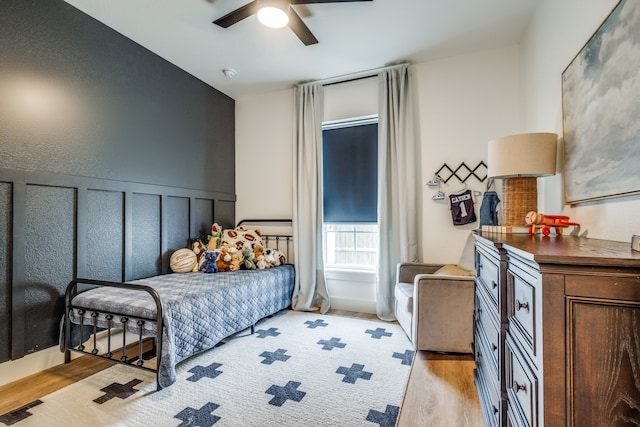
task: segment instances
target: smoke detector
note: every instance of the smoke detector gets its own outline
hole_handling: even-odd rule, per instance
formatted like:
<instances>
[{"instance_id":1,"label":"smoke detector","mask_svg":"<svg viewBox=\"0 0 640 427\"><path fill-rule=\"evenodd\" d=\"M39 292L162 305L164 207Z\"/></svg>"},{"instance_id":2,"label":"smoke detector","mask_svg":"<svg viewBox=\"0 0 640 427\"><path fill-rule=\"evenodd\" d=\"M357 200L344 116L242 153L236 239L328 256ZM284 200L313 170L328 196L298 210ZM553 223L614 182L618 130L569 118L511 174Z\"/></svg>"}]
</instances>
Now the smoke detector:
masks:
<instances>
[{"instance_id":1,"label":"smoke detector","mask_svg":"<svg viewBox=\"0 0 640 427\"><path fill-rule=\"evenodd\" d=\"M232 79L236 74L236 70L232 68L226 68L222 70L222 71L226 78Z\"/></svg>"}]
</instances>

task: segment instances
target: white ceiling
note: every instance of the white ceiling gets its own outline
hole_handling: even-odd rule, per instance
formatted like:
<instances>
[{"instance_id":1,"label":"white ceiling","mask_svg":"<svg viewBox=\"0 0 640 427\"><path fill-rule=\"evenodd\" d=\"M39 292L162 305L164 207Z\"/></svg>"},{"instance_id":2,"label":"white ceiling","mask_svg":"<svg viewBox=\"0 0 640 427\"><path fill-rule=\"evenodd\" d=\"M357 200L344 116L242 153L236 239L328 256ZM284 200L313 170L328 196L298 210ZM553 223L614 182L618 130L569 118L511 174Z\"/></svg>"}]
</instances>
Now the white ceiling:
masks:
<instances>
[{"instance_id":1,"label":"white ceiling","mask_svg":"<svg viewBox=\"0 0 640 427\"><path fill-rule=\"evenodd\" d=\"M319 41L316 45L304 46L289 28L275 30L264 27L252 16L226 29L213 25L212 21L245 4L251 0L64 0L234 99L288 88L299 82L333 77L377 68L385 65L407 61L417 63L459 54L517 44L520 40L535 6L536 0L381 0L293 6ZM236 76L230 80L222 72L224 68L236 69Z\"/></svg>"}]
</instances>

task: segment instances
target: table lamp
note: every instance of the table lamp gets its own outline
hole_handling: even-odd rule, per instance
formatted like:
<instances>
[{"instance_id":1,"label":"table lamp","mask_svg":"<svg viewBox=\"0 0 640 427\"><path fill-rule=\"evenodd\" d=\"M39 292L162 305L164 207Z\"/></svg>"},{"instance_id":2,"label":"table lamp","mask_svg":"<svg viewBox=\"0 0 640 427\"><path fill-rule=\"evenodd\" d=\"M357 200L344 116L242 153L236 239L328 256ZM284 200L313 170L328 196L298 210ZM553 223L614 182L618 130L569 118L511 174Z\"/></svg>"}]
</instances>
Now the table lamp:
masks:
<instances>
[{"instance_id":1,"label":"table lamp","mask_svg":"<svg viewBox=\"0 0 640 427\"><path fill-rule=\"evenodd\" d=\"M537 177L555 175L556 169L557 133L528 133L501 137L488 142L488 177L504 179L502 201L502 226L525 226L525 215L531 211L537 211Z\"/></svg>"}]
</instances>

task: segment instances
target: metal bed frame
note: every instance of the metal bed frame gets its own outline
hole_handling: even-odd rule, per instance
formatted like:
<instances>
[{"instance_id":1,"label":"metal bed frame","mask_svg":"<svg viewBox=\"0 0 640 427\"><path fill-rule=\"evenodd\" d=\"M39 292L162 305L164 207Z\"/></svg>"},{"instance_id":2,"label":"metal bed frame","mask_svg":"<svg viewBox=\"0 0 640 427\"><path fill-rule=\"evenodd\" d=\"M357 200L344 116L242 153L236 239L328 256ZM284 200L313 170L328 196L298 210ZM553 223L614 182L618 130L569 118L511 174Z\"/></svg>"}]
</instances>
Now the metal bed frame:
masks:
<instances>
[{"instance_id":1,"label":"metal bed frame","mask_svg":"<svg viewBox=\"0 0 640 427\"><path fill-rule=\"evenodd\" d=\"M156 372L158 391L162 388L159 383L158 369L145 366L145 354L143 350L143 339L148 338L153 338L153 346L152 351L157 357L156 366L160 366L162 354L162 335L164 327L162 302L157 292L151 286L84 279L75 279L68 284L65 294L65 310L64 333L65 363L69 363L71 359L71 351L77 352L134 366L144 370ZM153 299L156 306L156 318L139 317L97 310L73 304L72 300L78 293L78 284L127 289L132 291L147 292ZM131 343L127 344L127 325L134 321L138 329L138 355L132 358L127 355L127 348ZM97 320L102 313L107 321L106 335L107 339L107 353L100 354L97 348L97 337L98 331ZM114 322L122 325L122 354L119 359L114 358L111 342L112 333ZM75 309L80 319L79 328L80 334L78 347L72 345L70 313ZM87 338L93 338L93 347L90 352L86 349L83 333L87 312L89 316L88 325L92 327L92 332ZM150 337L143 334L143 328L146 322L156 323L156 337Z\"/></svg>"},{"instance_id":2,"label":"metal bed frame","mask_svg":"<svg viewBox=\"0 0 640 427\"><path fill-rule=\"evenodd\" d=\"M64 333L63 338L65 363L71 363L71 351L105 359L156 373L157 390L162 390L159 379L159 370L162 354L162 336L164 328L162 300L156 290L149 286L134 284L78 278L71 281L66 288L65 297ZM94 287L109 287L120 288L138 292L146 292L153 298L156 308L156 317L141 317L118 313L108 312L73 304L74 297L83 291L78 290L79 285L88 285ZM291 246L294 237L284 234L262 234L264 246L282 251L290 264ZM115 357L112 348L112 330L119 324L123 330L122 339L122 353L121 357ZM137 328L137 353L131 357L127 353L134 342L127 343L127 329L134 321ZM70 313L75 310L80 319L79 326L79 345L72 345ZM247 219L239 222L237 226L248 224L286 224L291 225L291 220L285 219ZM100 353L97 347L98 333L106 331L107 349L106 353ZM144 333L144 327L147 322L156 324L156 335L152 336ZM147 352L143 352L143 343L145 339L152 339L152 349ZM145 358L156 356L156 367L145 366ZM98 327L98 318L102 314L107 321L107 328ZM83 334L86 325L90 327L91 333L85 338ZM92 345L85 346L86 340L91 340ZM255 330L255 325L251 325L251 335Z\"/></svg>"}]
</instances>

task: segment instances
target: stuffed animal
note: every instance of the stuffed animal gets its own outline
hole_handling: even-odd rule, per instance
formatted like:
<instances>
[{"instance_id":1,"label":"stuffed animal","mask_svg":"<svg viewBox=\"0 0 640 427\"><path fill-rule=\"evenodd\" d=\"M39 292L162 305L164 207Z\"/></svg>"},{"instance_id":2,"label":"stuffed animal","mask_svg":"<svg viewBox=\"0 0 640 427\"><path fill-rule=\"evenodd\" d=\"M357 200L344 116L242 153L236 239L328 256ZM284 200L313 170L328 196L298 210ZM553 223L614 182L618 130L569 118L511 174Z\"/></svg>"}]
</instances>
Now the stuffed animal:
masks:
<instances>
[{"instance_id":1,"label":"stuffed animal","mask_svg":"<svg viewBox=\"0 0 640 427\"><path fill-rule=\"evenodd\" d=\"M257 268L254 260L254 252L251 245L246 243L242 250L242 256L241 269L253 270Z\"/></svg>"},{"instance_id":2,"label":"stuffed animal","mask_svg":"<svg viewBox=\"0 0 640 427\"><path fill-rule=\"evenodd\" d=\"M211 233L208 237L207 250L209 251L213 251L220 248L220 237L222 232L222 228L216 223L213 223L211 229Z\"/></svg>"},{"instance_id":3,"label":"stuffed animal","mask_svg":"<svg viewBox=\"0 0 640 427\"><path fill-rule=\"evenodd\" d=\"M284 264L286 261L283 253L276 249L268 248L264 250L264 254L266 262L271 266L278 266Z\"/></svg>"},{"instance_id":4,"label":"stuffed animal","mask_svg":"<svg viewBox=\"0 0 640 427\"><path fill-rule=\"evenodd\" d=\"M200 238L196 238L191 240L190 244L191 250L195 253L197 258L197 262L191 271L196 272L200 271L200 267L204 260L205 247L203 243Z\"/></svg>"},{"instance_id":5,"label":"stuffed animal","mask_svg":"<svg viewBox=\"0 0 640 427\"><path fill-rule=\"evenodd\" d=\"M234 271L240 269L240 265L242 260L242 253L232 246L224 245L219 249L219 254L217 258L216 263L219 272Z\"/></svg>"},{"instance_id":6,"label":"stuffed animal","mask_svg":"<svg viewBox=\"0 0 640 427\"><path fill-rule=\"evenodd\" d=\"M264 253L264 247L260 244L253 244L254 256L254 262L256 266L257 269L265 269L270 268L270 264L266 261Z\"/></svg>"},{"instance_id":7,"label":"stuffed animal","mask_svg":"<svg viewBox=\"0 0 640 427\"><path fill-rule=\"evenodd\" d=\"M204 251L204 260L200 267L200 271L207 273L218 273L218 268L216 262L218 255L218 251Z\"/></svg>"}]
</instances>

